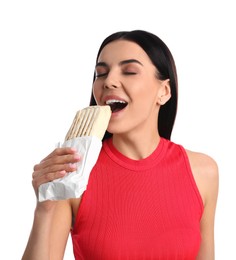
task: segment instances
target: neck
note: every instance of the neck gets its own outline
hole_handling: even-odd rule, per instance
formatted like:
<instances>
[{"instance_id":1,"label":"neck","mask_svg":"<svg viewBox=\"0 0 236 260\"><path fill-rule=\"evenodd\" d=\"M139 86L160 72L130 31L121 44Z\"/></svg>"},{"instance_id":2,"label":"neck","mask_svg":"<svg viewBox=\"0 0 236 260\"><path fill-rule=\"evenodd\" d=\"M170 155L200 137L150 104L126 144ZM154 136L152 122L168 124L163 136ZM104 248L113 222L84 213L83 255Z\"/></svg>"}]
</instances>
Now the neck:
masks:
<instances>
[{"instance_id":1,"label":"neck","mask_svg":"<svg viewBox=\"0 0 236 260\"><path fill-rule=\"evenodd\" d=\"M156 131L147 135L132 134L132 136L127 135L123 134L114 134L112 138L113 140L113 144L119 152L120 152L127 157L131 159L138 160L143 159L147 157L154 152L160 140L160 137L157 130Z\"/></svg>"}]
</instances>

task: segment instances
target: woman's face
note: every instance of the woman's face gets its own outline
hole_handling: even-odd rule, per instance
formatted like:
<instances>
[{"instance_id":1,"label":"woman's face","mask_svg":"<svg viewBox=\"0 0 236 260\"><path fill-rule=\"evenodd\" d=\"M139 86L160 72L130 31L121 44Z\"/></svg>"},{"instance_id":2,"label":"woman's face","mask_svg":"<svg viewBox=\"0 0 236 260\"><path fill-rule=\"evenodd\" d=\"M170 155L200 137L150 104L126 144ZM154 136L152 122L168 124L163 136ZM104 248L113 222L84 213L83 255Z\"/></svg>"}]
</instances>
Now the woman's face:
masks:
<instances>
[{"instance_id":1,"label":"woman's face","mask_svg":"<svg viewBox=\"0 0 236 260\"><path fill-rule=\"evenodd\" d=\"M137 44L133 42L125 40L117 40L106 45L101 52L98 58L95 71L96 77L93 86L93 94L98 105L110 105L113 113L112 114L108 128L109 133L120 134L134 131L149 129L153 127L157 130L157 118L160 105L159 104L160 99L168 90L167 81L162 81L158 79L156 69L143 49Z\"/></svg>"}]
</instances>

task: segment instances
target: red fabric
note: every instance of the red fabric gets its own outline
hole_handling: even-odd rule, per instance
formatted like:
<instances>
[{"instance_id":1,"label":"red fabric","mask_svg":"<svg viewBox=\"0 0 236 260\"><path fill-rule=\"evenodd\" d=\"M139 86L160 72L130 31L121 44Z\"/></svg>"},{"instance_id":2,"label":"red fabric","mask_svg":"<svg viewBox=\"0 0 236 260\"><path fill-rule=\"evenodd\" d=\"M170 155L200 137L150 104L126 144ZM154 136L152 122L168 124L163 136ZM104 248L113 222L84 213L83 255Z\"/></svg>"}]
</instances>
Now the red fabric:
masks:
<instances>
[{"instance_id":1,"label":"red fabric","mask_svg":"<svg viewBox=\"0 0 236 260\"><path fill-rule=\"evenodd\" d=\"M104 142L99 158L91 173L87 189L84 193L73 230L71 231L75 259L84 259L88 260L99 259L125 259L186 260L195 259L200 246L200 221L203 209L203 203L192 174L186 153L181 146L162 138L156 150L148 158L141 160L132 160L122 155L113 147L111 139Z\"/></svg>"}]
</instances>

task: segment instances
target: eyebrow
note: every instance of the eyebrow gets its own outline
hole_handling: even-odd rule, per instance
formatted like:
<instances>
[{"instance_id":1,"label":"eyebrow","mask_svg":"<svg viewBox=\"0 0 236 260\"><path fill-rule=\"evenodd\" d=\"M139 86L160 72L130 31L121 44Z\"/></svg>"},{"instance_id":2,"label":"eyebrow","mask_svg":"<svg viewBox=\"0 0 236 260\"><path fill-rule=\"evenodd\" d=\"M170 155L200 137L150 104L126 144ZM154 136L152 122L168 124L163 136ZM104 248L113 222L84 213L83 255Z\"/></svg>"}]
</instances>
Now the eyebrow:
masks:
<instances>
[{"instance_id":1,"label":"eyebrow","mask_svg":"<svg viewBox=\"0 0 236 260\"><path fill-rule=\"evenodd\" d=\"M140 64L142 66L144 65L139 61L135 59L127 59L129 60L124 60L120 62L119 63L120 66L125 64L134 63ZM96 65L96 67L102 66L103 67L108 67L107 63L103 62L98 62Z\"/></svg>"}]
</instances>

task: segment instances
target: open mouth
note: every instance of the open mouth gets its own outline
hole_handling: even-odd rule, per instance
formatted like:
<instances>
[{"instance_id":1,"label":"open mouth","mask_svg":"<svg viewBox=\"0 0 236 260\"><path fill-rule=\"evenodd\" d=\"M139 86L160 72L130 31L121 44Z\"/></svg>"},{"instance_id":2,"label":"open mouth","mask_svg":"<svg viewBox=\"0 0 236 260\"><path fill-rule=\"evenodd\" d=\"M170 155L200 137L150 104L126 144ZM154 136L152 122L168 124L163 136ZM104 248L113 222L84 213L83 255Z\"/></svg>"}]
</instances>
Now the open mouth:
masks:
<instances>
[{"instance_id":1,"label":"open mouth","mask_svg":"<svg viewBox=\"0 0 236 260\"><path fill-rule=\"evenodd\" d=\"M112 113L114 113L120 111L125 108L128 104L127 102L121 100L117 100L113 99L112 100L108 100L106 101L106 105L109 105L112 111Z\"/></svg>"}]
</instances>

